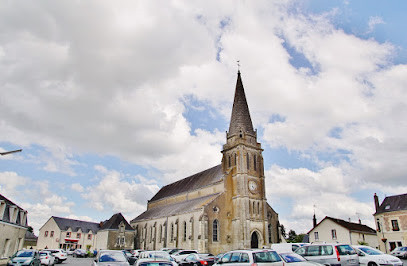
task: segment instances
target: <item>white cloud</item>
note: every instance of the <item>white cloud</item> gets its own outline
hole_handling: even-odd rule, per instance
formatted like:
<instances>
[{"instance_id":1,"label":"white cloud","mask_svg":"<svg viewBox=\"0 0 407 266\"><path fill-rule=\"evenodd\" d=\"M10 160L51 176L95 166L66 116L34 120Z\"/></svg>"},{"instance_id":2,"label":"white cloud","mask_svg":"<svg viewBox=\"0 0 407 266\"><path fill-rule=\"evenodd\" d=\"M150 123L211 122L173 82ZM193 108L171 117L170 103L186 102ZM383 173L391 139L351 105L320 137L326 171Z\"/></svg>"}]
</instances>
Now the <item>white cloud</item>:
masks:
<instances>
[{"instance_id":1,"label":"white cloud","mask_svg":"<svg viewBox=\"0 0 407 266\"><path fill-rule=\"evenodd\" d=\"M366 33L370 33L373 32L376 26L376 25L385 24L385 23L382 17L377 16L373 16L369 18L368 25L368 32Z\"/></svg>"},{"instance_id":2,"label":"white cloud","mask_svg":"<svg viewBox=\"0 0 407 266\"><path fill-rule=\"evenodd\" d=\"M128 217L134 218L146 209L147 200L151 198L158 190L157 184L148 184L136 183L134 177L128 177L114 170L109 170L99 164L98 166L94 166L101 175L100 180L95 186L86 187L84 193L82 193L82 197L88 200L90 205L99 211L108 210L112 210L112 213L121 212Z\"/></svg>"},{"instance_id":3,"label":"white cloud","mask_svg":"<svg viewBox=\"0 0 407 266\"><path fill-rule=\"evenodd\" d=\"M75 191L79 192L83 192L84 190L83 186L81 184L77 183L73 183L71 186L71 190L72 189Z\"/></svg>"}]
</instances>

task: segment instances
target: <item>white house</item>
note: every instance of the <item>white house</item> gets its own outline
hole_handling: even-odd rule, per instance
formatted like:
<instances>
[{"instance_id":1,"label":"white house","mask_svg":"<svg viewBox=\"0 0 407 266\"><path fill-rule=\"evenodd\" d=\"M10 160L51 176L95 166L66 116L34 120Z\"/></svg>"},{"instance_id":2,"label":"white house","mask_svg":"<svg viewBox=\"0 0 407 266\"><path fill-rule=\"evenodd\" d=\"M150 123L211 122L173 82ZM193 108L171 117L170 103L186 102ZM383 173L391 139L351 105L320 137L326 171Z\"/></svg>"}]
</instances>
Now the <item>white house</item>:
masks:
<instances>
[{"instance_id":1,"label":"white house","mask_svg":"<svg viewBox=\"0 0 407 266\"><path fill-rule=\"evenodd\" d=\"M374 215L376 225L378 241L380 245L380 250L387 253L398 247L407 245L407 194L395 195L386 197L379 206L379 200L377 195L375 193L374 198L375 207L376 211Z\"/></svg>"},{"instance_id":2,"label":"white house","mask_svg":"<svg viewBox=\"0 0 407 266\"><path fill-rule=\"evenodd\" d=\"M21 208L7 198L0 194L0 264L3 258L5 259L14 254L17 250L22 249L27 229L27 211Z\"/></svg>"},{"instance_id":3,"label":"white house","mask_svg":"<svg viewBox=\"0 0 407 266\"><path fill-rule=\"evenodd\" d=\"M308 232L309 238L310 243L319 242L324 242L333 243L331 242L345 243L353 245L357 245L361 242L365 242L370 246L376 248L378 247L378 243L375 230L365 225L358 223L349 222L339 219L326 216L323 220L316 224L316 220L314 216L314 228Z\"/></svg>"}]
</instances>

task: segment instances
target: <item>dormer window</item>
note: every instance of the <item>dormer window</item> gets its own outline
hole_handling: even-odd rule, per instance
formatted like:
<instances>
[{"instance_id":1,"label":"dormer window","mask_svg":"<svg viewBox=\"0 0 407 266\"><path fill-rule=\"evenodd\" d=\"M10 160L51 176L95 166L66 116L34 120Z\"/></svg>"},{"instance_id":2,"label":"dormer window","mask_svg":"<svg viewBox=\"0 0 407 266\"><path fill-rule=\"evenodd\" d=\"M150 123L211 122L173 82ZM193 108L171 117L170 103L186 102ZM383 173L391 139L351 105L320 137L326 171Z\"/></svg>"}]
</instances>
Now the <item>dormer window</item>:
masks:
<instances>
[{"instance_id":1,"label":"dormer window","mask_svg":"<svg viewBox=\"0 0 407 266\"><path fill-rule=\"evenodd\" d=\"M386 205L385 208L385 210L389 210L390 209L390 205Z\"/></svg>"}]
</instances>

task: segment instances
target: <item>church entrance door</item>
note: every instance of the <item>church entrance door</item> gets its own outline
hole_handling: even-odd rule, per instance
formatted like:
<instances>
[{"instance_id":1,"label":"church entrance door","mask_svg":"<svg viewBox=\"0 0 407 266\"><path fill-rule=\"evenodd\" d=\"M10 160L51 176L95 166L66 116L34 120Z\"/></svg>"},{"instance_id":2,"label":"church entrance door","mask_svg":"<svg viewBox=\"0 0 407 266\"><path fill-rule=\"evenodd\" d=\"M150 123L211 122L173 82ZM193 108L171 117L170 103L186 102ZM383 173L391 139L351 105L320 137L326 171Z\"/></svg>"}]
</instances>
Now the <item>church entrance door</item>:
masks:
<instances>
[{"instance_id":1,"label":"church entrance door","mask_svg":"<svg viewBox=\"0 0 407 266\"><path fill-rule=\"evenodd\" d=\"M257 232L253 232L251 238L251 248L258 248L259 244L258 246L258 237Z\"/></svg>"}]
</instances>

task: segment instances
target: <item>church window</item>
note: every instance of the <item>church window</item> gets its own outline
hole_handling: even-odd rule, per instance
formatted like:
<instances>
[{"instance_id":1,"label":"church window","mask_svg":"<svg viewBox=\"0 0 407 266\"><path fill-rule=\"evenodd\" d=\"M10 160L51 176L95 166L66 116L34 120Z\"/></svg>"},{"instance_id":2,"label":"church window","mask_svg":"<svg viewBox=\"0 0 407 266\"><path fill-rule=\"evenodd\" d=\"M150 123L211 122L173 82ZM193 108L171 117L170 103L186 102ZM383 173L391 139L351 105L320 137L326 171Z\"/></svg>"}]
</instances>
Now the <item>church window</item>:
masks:
<instances>
[{"instance_id":1,"label":"church window","mask_svg":"<svg viewBox=\"0 0 407 266\"><path fill-rule=\"evenodd\" d=\"M247 162L247 170L251 169L250 168L250 160L248 152L246 156Z\"/></svg>"},{"instance_id":2,"label":"church window","mask_svg":"<svg viewBox=\"0 0 407 266\"><path fill-rule=\"evenodd\" d=\"M171 241L174 241L174 226L172 222L171 225Z\"/></svg>"},{"instance_id":3,"label":"church window","mask_svg":"<svg viewBox=\"0 0 407 266\"><path fill-rule=\"evenodd\" d=\"M268 237L269 243L272 243L272 226L270 223L268 226Z\"/></svg>"},{"instance_id":4,"label":"church window","mask_svg":"<svg viewBox=\"0 0 407 266\"><path fill-rule=\"evenodd\" d=\"M234 157L234 165L237 165L237 155L235 152Z\"/></svg>"},{"instance_id":5,"label":"church window","mask_svg":"<svg viewBox=\"0 0 407 266\"><path fill-rule=\"evenodd\" d=\"M213 229L212 227L213 231L212 229L213 237L213 242L217 242L218 240L218 220L215 219L213 222Z\"/></svg>"},{"instance_id":6,"label":"church window","mask_svg":"<svg viewBox=\"0 0 407 266\"><path fill-rule=\"evenodd\" d=\"M186 241L187 235L187 224L185 220L184 222L184 228L183 237L183 241Z\"/></svg>"},{"instance_id":7,"label":"church window","mask_svg":"<svg viewBox=\"0 0 407 266\"><path fill-rule=\"evenodd\" d=\"M229 154L228 159L228 167L231 167L231 157Z\"/></svg>"},{"instance_id":8,"label":"church window","mask_svg":"<svg viewBox=\"0 0 407 266\"><path fill-rule=\"evenodd\" d=\"M251 215L253 213L252 208L251 202L249 200L249 211Z\"/></svg>"},{"instance_id":9,"label":"church window","mask_svg":"<svg viewBox=\"0 0 407 266\"><path fill-rule=\"evenodd\" d=\"M153 229L151 225L150 227L150 242L152 242L153 236Z\"/></svg>"},{"instance_id":10,"label":"church window","mask_svg":"<svg viewBox=\"0 0 407 266\"><path fill-rule=\"evenodd\" d=\"M257 205L257 213L260 214L260 202L258 202Z\"/></svg>"},{"instance_id":11,"label":"church window","mask_svg":"<svg viewBox=\"0 0 407 266\"><path fill-rule=\"evenodd\" d=\"M253 159L254 167L255 172L257 170L256 161L256 155L254 155Z\"/></svg>"},{"instance_id":12,"label":"church window","mask_svg":"<svg viewBox=\"0 0 407 266\"><path fill-rule=\"evenodd\" d=\"M253 206L252 211L254 215L256 211L255 210L255 202L253 200Z\"/></svg>"}]
</instances>

